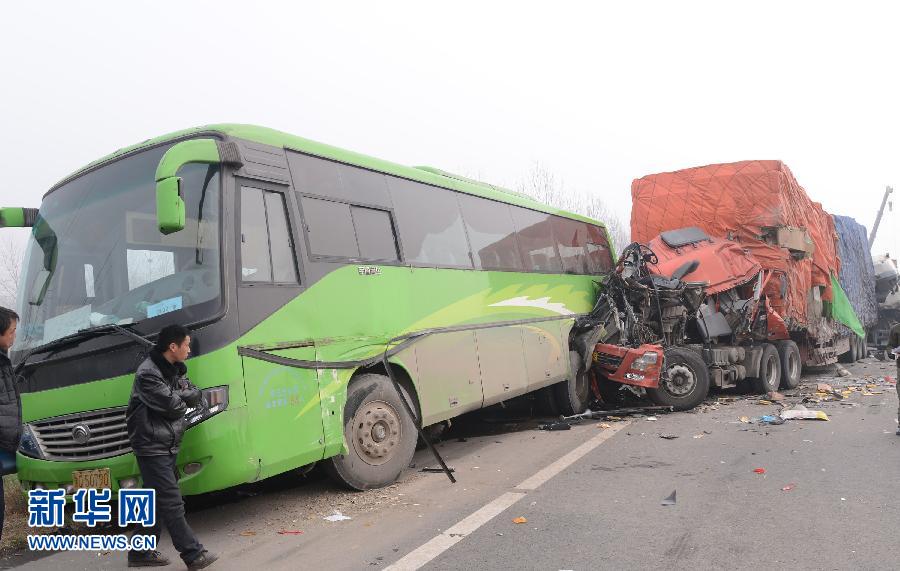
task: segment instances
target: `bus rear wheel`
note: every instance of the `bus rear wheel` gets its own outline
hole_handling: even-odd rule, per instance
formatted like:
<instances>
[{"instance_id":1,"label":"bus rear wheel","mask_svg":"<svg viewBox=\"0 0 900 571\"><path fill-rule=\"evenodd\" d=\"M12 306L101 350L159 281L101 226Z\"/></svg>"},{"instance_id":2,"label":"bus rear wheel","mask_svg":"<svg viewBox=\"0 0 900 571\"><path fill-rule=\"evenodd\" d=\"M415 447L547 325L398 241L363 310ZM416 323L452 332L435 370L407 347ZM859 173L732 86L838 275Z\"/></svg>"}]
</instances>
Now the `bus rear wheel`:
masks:
<instances>
[{"instance_id":1,"label":"bus rear wheel","mask_svg":"<svg viewBox=\"0 0 900 571\"><path fill-rule=\"evenodd\" d=\"M387 376L375 374L364 374L352 380L348 388L344 414L344 435L347 446L346 453L328 459L325 464L329 474L342 485L355 490L364 490L383 487L393 483L412 460L417 440L417 431L413 420L406 411L391 381ZM409 394L404 389L404 395L409 403L414 406Z\"/></svg>"}]
</instances>

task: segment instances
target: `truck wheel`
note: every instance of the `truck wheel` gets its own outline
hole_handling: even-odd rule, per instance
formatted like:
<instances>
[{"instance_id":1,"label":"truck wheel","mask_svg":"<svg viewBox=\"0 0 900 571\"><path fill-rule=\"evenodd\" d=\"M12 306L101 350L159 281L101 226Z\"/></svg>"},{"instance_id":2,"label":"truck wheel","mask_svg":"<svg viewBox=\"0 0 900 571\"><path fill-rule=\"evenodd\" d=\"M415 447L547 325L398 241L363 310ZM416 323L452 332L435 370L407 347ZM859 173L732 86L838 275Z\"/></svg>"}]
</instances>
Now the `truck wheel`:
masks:
<instances>
[{"instance_id":1,"label":"truck wheel","mask_svg":"<svg viewBox=\"0 0 900 571\"><path fill-rule=\"evenodd\" d=\"M794 389L799 385L802 371L799 349L795 342L788 340L783 340L776 343L777 351L779 355L781 368L781 381L780 386L784 389Z\"/></svg>"},{"instance_id":2,"label":"truck wheel","mask_svg":"<svg viewBox=\"0 0 900 571\"><path fill-rule=\"evenodd\" d=\"M781 381L781 361L777 349L771 344L767 343L763 345L763 350L760 365L760 370L759 377L753 380L754 389L758 393L764 394L778 389Z\"/></svg>"},{"instance_id":3,"label":"truck wheel","mask_svg":"<svg viewBox=\"0 0 900 571\"><path fill-rule=\"evenodd\" d=\"M326 460L325 467L329 474L342 485L355 490L364 490L383 487L394 482L412 460L417 440L417 431L413 420L406 411L391 381L387 376L376 374L364 374L352 380L348 388L347 399L344 409L344 435L347 447L346 453ZM415 406L408 393L404 389L404 395L409 403Z\"/></svg>"},{"instance_id":4,"label":"truck wheel","mask_svg":"<svg viewBox=\"0 0 900 571\"><path fill-rule=\"evenodd\" d=\"M562 415L568 416L582 413L587 409L591 398L590 381L587 372L581 368L581 359L576 351L570 351L570 358L570 378L565 381L552 385L556 402Z\"/></svg>"},{"instance_id":5,"label":"truck wheel","mask_svg":"<svg viewBox=\"0 0 900 571\"><path fill-rule=\"evenodd\" d=\"M678 347L674 347L665 350L664 370L661 375L659 387L646 389L647 394L654 403L663 406L671 406L678 410L688 410L700 404L707 396L710 384L708 367L701 357L691 350Z\"/></svg>"}]
</instances>

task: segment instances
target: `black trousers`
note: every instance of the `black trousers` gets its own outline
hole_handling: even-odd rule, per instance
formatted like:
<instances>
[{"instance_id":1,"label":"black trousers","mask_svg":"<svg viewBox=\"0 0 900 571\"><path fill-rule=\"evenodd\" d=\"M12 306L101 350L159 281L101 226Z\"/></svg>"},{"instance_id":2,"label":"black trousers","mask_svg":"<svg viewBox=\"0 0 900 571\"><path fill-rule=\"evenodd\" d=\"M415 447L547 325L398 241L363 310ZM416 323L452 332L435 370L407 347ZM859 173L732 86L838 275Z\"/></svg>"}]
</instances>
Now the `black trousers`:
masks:
<instances>
[{"instance_id":1,"label":"black trousers","mask_svg":"<svg viewBox=\"0 0 900 571\"><path fill-rule=\"evenodd\" d=\"M154 535L159 540L161 525L165 525L171 537L174 546L185 563L189 563L201 555L204 550L186 521L184 503L177 481L176 457L172 454L162 456L137 456L144 487L156 490L156 524L149 528L138 527L136 534Z\"/></svg>"},{"instance_id":2,"label":"black trousers","mask_svg":"<svg viewBox=\"0 0 900 571\"><path fill-rule=\"evenodd\" d=\"M5 520L5 508L4 485L1 476L0 478L0 539L2 539L2 533Z\"/></svg>"}]
</instances>

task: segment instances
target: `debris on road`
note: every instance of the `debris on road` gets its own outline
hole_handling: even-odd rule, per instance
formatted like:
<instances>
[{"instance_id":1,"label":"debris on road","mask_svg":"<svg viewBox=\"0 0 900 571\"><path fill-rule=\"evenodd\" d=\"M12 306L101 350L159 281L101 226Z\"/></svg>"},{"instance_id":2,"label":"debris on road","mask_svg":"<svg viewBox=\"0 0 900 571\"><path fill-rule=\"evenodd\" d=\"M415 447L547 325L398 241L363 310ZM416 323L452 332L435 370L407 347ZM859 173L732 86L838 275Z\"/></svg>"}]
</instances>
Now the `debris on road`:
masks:
<instances>
[{"instance_id":1,"label":"debris on road","mask_svg":"<svg viewBox=\"0 0 900 571\"><path fill-rule=\"evenodd\" d=\"M800 419L821 420L828 421L829 419L827 415L824 411L810 410L800 404L788 410L783 410L780 414L781 418L785 420L796 419Z\"/></svg>"},{"instance_id":2,"label":"debris on road","mask_svg":"<svg viewBox=\"0 0 900 571\"><path fill-rule=\"evenodd\" d=\"M739 420L740 420L741 423L748 424L751 422L750 418L747 416L741 416Z\"/></svg>"},{"instance_id":3,"label":"debris on road","mask_svg":"<svg viewBox=\"0 0 900 571\"><path fill-rule=\"evenodd\" d=\"M665 506L669 506L676 505L676 492L674 489L673 491L669 496L662 500L662 501L661 505Z\"/></svg>"},{"instance_id":4,"label":"debris on road","mask_svg":"<svg viewBox=\"0 0 900 571\"><path fill-rule=\"evenodd\" d=\"M668 434L659 434L659 437L663 439L669 440L673 440L678 438L678 435Z\"/></svg>"},{"instance_id":5,"label":"debris on road","mask_svg":"<svg viewBox=\"0 0 900 571\"><path fill-rule=\"evenodd\" d=\"M757 468L752 471L757 474L765 474L766 472L767 471L763 468Z\"/></svg>"},{"instance_id":6,"label":"debris on road","mask_svg":"<svg viewBox=\"0 0 900 571\"><path fill-rule=\"evenodd\" d=\"M539 427L540 430L550 431L569 430L572 428L571 423L562 421L558 422L542 424Z\"/></svg>"},{"instance_id":7,"label":"debris on road","mask_svg":"<svg viewBox=\"0 0 900 571\"><path fill-rule=\"evenodd\" d=\"M351 517L343 515L339 510L334 510L334 512L332 515L324 517L323 519L330 522L336 522L348 520L352 519ZM439 472L443 472L442 470Z\"/></svg>"},{"instance_id":8,"label":"debris on road","mask_svg":"<svg viewBox=\"0 0 900 571\"><path fill-rule=\"evenodd\" d=\"M797 486L795 485L797 484L791 483L783 487L782 486L782 491L783 491L787 492L792 490Z\"/></svg>"},{"instance_id":9,"label":"debris on road","mask_svg":"<svg viewBox=\"0 0 900 571\"><path fill-rule=\"evenodd\" d=\"M256 534L256 532L247 530L248 531L244 531L240 532L240 535L243 536L247 537L250 536L255 536Z\"/></svg>"},{"instance_id":10,"label":"debris on road","mask_svg":"<svg viewBox=\"0 0 900 571\"><path fill-rule=\"evenodd\" d=\"M302 535L304 532L301 530L281 530L277 532L280 535Z\"/></svg>"},{"instance_id":11,"label":"debris on road","mask_svg":"<svg viewBox=\"0 0 900 571\"><path fill-rule=\"evenodd\" d=\"M513 519L512 522L516 524L522 524L527 523L528 520L524 517L520 516Z\"/></svg>"},{"instance_id":12,"label":"debris on road","mask_svg":"<svg viewBox=\"0 0 900 571\"><path fill-rule=\"evenodd\" d=\"M771 415L765 415L760 418L759 421L765 424L776 425L784 424L785 419L779 416Z\"/></svg>"},{"instance_id":13,"label":"debris on road","mask_svg":"<svg viewBox=\"0 0 900 571\"><path fill-rule=\"evenodd\" d=\"M597 426L601 429L606 429L611 428L611 425L608 423L599 423Z\"/></svg>"},{"instance_id":14,"label":"debris on road","mask_svg":"<svg viewBox=\"0 0 900 571\"><path fill-rule=\"evenodd\" d=\"M433 467L425 467L420 470L420 471L426 473L445 473L445 470L443 468ZM455 469L451 468L448 468L451 473L455 472Z\"/></svg>"},{"instance_id":15,"label":"debris on road","mask_svg":"<svg viewBox=\"0 0 900 571\"><path fill-rule=\"evenodd\" d=\"M658 418L654 416L650 416L645 418L646 421L657 421L658 419Z\"/></svg>"}]
</instances>

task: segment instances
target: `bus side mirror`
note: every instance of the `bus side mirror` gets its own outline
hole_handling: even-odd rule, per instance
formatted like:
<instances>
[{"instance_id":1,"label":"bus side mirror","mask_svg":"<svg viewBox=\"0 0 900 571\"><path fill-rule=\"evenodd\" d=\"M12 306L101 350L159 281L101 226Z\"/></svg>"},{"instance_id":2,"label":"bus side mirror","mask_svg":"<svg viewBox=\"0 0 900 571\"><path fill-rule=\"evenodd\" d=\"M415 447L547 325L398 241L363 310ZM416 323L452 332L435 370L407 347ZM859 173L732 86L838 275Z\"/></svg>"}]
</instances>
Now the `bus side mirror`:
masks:
<instances>
[{"instance_id":1,"label":"bus side mirror","mask_svg":"<svg viewBox=\"0 0 900 571\"><path fill-rule=\"evenodd\" d=\"M183 230L185 223L185 207L181 190L182 179L176 175L177 171L185 165L192 163L215 164L220 162L219 142L213 139L192 139L175 144L163 156L158 165L155 176L156 184L157 219L158 228L162 234L169 234Z\"/></svg>"},{"instance_id":2,"label":"bus side mirror","mask_svg":"<svg viewBox=\"0 0 900 571\"><path fill-rule=\"evenodd\" d=\"M38 209L32 208L10 207L2 207L0 210L0 228L5 227L32 227L37 217Z\"/></svg>"}]
</instances>

